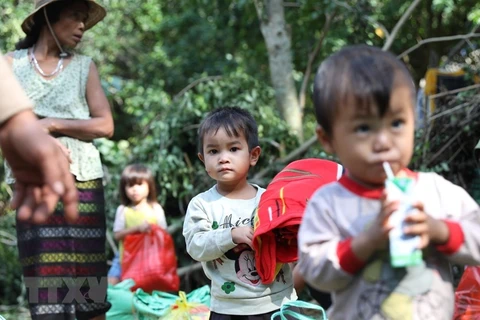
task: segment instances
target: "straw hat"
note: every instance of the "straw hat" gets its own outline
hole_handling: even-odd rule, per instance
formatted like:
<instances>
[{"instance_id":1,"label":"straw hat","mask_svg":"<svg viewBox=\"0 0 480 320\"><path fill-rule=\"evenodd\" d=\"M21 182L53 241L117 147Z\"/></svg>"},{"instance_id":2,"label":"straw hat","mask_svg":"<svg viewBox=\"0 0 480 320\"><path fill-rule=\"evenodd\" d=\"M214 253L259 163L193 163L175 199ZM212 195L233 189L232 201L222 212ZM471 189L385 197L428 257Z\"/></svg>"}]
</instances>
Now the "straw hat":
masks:
<instances>
[{"instance_id":1,"label":"straw hat","mask_svg":"<svg viewBox=\"0 0 480 320\"><path fill-rule=\"evenodd\" d=\"M88 19L85 23L85 31L91 28L100 21L106 16L106 10L100 5L93 0L83 0L88 3L89 7ZM33 12L27 16L27 17L23 22L21 26L23 31L27 33L30 31L34 24L34 15L38 12L43 8L51 3L58 1L70 1L68 0L34 0L35 4L35 8Z\"/></svg>"}]
</instances>

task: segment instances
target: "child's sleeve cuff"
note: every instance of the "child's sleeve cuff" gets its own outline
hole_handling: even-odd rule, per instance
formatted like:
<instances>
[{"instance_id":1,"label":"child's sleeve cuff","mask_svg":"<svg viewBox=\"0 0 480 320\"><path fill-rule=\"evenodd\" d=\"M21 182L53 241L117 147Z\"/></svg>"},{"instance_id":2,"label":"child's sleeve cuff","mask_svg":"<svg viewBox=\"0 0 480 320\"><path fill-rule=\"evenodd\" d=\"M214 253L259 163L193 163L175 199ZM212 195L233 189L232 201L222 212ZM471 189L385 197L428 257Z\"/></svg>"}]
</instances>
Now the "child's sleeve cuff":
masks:
<instances>
[{"instance_id":1,"label":"child's sleeve cuff","mask_svg":"<svg viewBox=\"0 0 480 320\"><path fill-rule=\"evenodd\" d=\"M443 220L449 230L449 237L448 241L444 244L440 245L436 245L436 249L440 252L444 254L449 255L456 253L464 243L464 234L462 228L459 223L447 220Z\"/></svg>"},{"instance_id":2,"label":"child's sleeve cuff","mask_svg":"<svg viewBox=\"0 0 480 320\"><path fill-rule=\"evenodd\" d=\"M357 273L361 269L365 266L365 262L359 259L355 254L352 249L351 244L352 238L348 238L338 243L337 248L337 255L339 262L340 266L344 271L353 275Z\"/></svg>"}]
</instances>

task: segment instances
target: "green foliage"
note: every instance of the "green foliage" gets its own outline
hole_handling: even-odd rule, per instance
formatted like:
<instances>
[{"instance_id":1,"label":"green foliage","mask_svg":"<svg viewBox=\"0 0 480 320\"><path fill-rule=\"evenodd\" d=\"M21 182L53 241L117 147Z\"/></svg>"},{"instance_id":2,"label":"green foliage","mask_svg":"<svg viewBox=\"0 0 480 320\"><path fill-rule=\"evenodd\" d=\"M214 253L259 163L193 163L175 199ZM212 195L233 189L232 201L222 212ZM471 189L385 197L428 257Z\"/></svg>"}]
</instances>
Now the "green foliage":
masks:
<instances>
[{"instance_id":1,"label":"green foliage","mask_svg":"<svg viewBox=\"0 0 480 320\"><path fill-rule=\"evenodd\" d=\"M252 173L268 166L276 158L281 157L298 145L296 138L290 134L285 122L279 118L276 110L272 105L274 101L274 94L271 88L260 83L253 78L244 74L233 74L217 80L209 80L200 83L189 91L171 101L158 99L158 92L144 92L137 102L130 100L129 106L137 103L156 107L148 108L138 106L132 109L131 117L138 119L134 122L144 124L133 128L131 137L117 142L103 140L98 142L108 173L107 194L113 198L108 203L118 203L117 187L120 172L127 163L136 162L147 163L156 174L159 187L159 201L167 207L166 212L170 219L184 214L184 209L191 197L211 186L214 182L205 174L202 163L197 159L197 127L207 112L222 106L237 106L249 109L257 120L263 155ZM123 92L128 96L132 96L128 89ZM145 110L138 114L134 113L139 110ZM115 208L110 208L112 216ZM158 101L154 104L150 101Z\"/></svg>"},{"instance_id":2,"label":"green foliage","mask_svg":"<svg viewBox=\"0 0 480 320\"><path fill-rule=\"evenodd\" d=\"M4 0L0 2L0 48L3 52L10 51L14 50L14 44L19 40L22 35L21 24L31 8L31 3L27 1L22 1L18 5L18 1L10 0Z\"/></svg>"},{"instance_id":3,"label":"green foliage","mask_svg":"<svg viewBox=\"0 0 480 320\"><path fill-rule=\"evenodd\" d=\"M464 189L469 190L478 170L477 160L474 156L474 149L480 137L480 112L478 108L479 98L478 94L469 91L436 100L436 109L434 114L435 120L429 122L427 129L417 130L414 156L411 163L412 169L423 171L435 171L454 183L463 187Z\"/></svg>"},{"instance_id":4,"label":"green foliage","mask_svg":"<svg viewBox=\"0 0 480 320\"><path fill-rule=\"evenodd\" d=\"M14 214L11 213L6 215L0 216L0 261L2 261L2 266L0 269L0 302L3 304L15 304L19 302L19 296L21 301L22 290L21 267L18 258L17 248L16 247L14 221Z\"/></svg>"},{"instance_id":5,"label":"green foliage","mask_svg":"<svg viewBox=\"0 0 480 320\"><path fill-rule=\"evenodd\" d=\"M468 19L474 23L476 25L478 25L480 22L480 3L477 3L472 9L470 13L468 15Z\"/></svg>"},{"instance_id":6,"label":"green foliage","mask_svg":"<svg viewBox=\"0 0 480 320\"><path fill-rule=\"evenodd\" d=\"M290 132L275 107L274 93L269 84L268 54L260 31L258 17L252 1L188 0L168 1L148 0L142 1L110 0L101 2L107 6L107 18L86 34L79 51L93 57L99 70L103 86L112 106L115 122L115 135L112 140L100 139L96 143L101 153L106 174L105 181L108 225L111 230L115 210L119 203L118 188L121 170L129 163L142 162L151 167L156 177L159 201L165 207L169 224L181 225L188 201L196 194L214 184L197 158L197 127L207 112L221 106L236 105L250 110L258 122L263 153L258 164L252 171L251 177L263 170L267 170L263 185L284 166L274 161L290 153L299 143ZM301 0L284 7L291 37L295 72L294 78L300 88L310 55L321 35L326 13L336 15L319 53L312 65L312 77L321 60L345 45L365 43L382 47L385 40L374 32L380 25L390 32L410 3L391 0L306 1ZM478 118L471 118L472 110L464 109L470 113L457 113L439 118L431 132L418 131L412 168L438 171L457 183L469 185L465 175L475 167L471 157L472 144L480 136ZM392 52L400 53L417 43L419 39L468 32L480 21L480 7L477 0L430 0L422 2L400 31L392 47ZM0 4L0 51L12 51L16 42L23 36L19 25L32 7L32 1L2 0ZM13 304L21 293L20 270L15 247L0 244L0 260L6 262L0 272L0 303ZM428 65L436 64L438 56L447 54L453 44L433 43L422 47L404 59L417 80L423 76ZM315 122L311 98L312 88L310 83L307 92L304 122L304 132L307 139L314 134ZM177 231L174 236L180 267L193 262L185 253L183 236ZM13 215L0 217L0 229L14 235ZM300 157L334 158L326 154L316 144ZM10 187L0 182L0 209L4 208L11 194ZM473 98L460 94L458 100L447 101L447 109ZM449 148L442 149L456 133L459 126L463 128L461 134Z\"/></svg>"},{"instance_id":7,"label":"green foliage","mask_svg":"<svg viewBox=\"0 0 480 320\"><path fill-rule=\"evenodd\" d=\"M128 163L139 162L147 164L155 174L158 187L158 200L164 206L169 224L182 224L188 202L195 195L209 188L215 182L206 174L201 162L197 157L197 131L199 123L209 111L222 106L239 106L251 111L258 123L260 140L263 153L257 166L252 170L252 174L269 166L274 159L285 156L288 151L298 146L298 141L289 131L285 122L281 120L274 106L274 92L270 87L243 73L234 73L221 78L206 78L195 86L171 99L159 89L146 88L136 85L134 81L126 81L116 95L116 99L123 100L124 105L129 106L123 110L131 120L130 137L116 141L103 139L96 142L101 153L106 172L106 197L108 222L111 227L116 208L119 204L118 189L121 171ZM191 260L184 252L184 240L180 231L175 236L179 265L190 264Z\"/></svg>"}]
</instances>

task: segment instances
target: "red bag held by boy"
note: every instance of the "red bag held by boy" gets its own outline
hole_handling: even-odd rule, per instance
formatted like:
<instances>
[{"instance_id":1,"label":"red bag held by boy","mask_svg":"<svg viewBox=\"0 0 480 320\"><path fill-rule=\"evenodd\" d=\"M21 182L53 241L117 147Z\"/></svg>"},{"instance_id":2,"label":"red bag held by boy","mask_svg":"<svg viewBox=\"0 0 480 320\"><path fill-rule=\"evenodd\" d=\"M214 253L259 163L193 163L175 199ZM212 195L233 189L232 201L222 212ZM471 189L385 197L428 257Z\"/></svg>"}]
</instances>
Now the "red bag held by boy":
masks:
<instances>
[{"instance_id":1,"label":"red bag held by boy","mask_svg":"<svg viewBox=\"0 0 480 320\"><path fill-rule=\"evenodd\" d=\"M163 229L157 225L151 225L150 231L146 233L136 234L131 234L125 237L122 261L122 280L131 278L135 281L135 286L131 289L134 291L139 288L146 292L150 292L156 290L167 292L175 292L179 290L179 278L177 274L177 261L172 237Z\"/></svg>"}]
</instances>

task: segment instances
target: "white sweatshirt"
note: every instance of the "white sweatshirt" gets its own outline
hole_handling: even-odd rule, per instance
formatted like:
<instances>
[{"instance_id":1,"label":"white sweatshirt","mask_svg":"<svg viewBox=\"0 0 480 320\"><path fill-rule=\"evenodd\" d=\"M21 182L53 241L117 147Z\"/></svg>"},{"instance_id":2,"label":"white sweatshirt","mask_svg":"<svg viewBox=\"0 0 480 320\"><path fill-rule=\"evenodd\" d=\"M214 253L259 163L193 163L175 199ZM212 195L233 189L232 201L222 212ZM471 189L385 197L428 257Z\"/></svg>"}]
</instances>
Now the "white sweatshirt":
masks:
<instances>
[{"instance_id":1,"label":"white sweatshirt","mask_svg":"<svg viewBox=\"0 0 480 320\"><path fill-rule=\"evenodd\" d=\"M297 299L293 285L292 272L288 264L284 265L276 280L271 285L263 285L256 270L254 252L249 248L245 250L243 245L238 246L232 241L231 231L233 227L252 226L253 214L265 189L253 185L258 190L256 197L248 200L230 199L219 194L215 186L193 198L188 206L183 229L187 251L193 259L201 262L205 273L211 281L211 302L210 309L217 313L232 315L254 315L266 313L279 309L282 303Z\"/></svg>"},{"instance_id":2,"label":"white sweatshirt","mask_svg":"<svg viewBox=\"0 0 480 320\"><path fill-rule=\"evenodd\" d=\"M389 262L389 254L387 249L379 252L365 263L356 257L351 248L351 239L365 230L379 213L381 189L367 189L345 176L338 181L317 190L308 203L299 232L299 269L306 281L316 289L331 292L333 304L328 311L329 320L359 319L372 319L451 320L453 315L454 295L449 262L459 264L480 265L480 211L477 204L466 191L434 173L414 173L409 173L416 178L415 197L424 204L424 210L429 216L446 221L450 234L448 242L443 245L431 245L423 251L424 263L418 266L405 268L392 268Z\"/></svg>"}]
</instances>

